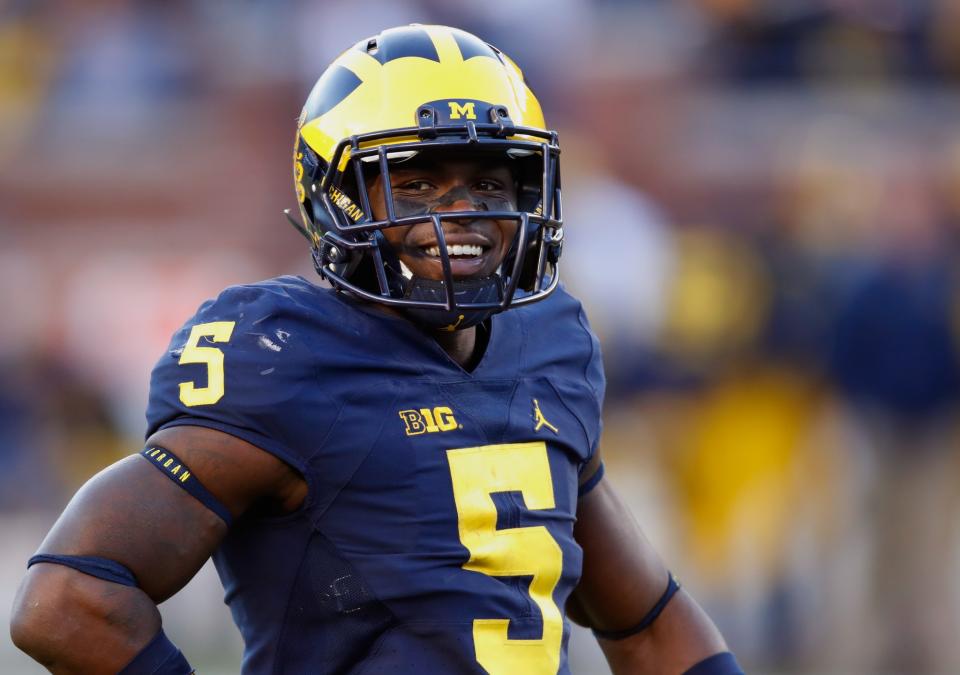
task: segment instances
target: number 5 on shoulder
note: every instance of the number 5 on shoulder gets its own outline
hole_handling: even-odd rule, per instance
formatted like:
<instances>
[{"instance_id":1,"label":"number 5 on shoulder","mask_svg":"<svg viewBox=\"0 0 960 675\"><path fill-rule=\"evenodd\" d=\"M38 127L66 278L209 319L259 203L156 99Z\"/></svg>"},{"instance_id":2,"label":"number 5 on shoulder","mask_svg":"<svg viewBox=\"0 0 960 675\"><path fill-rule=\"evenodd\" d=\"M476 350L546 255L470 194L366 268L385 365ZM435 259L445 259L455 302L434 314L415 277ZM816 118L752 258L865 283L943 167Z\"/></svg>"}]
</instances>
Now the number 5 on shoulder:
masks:
<instances>
[{"instance_id":1,"label":"number 5 on shoulder","mask_svg":"<svg viewBox=\"0 0 960 675\"><path fill-rule=\"evenodd\" d=\"M222 351L215 347L202 347L198 345L201 338L206 336L212 342L227 343L230 339L235 325L235 321L221 321L201 324L193 326L179 361L179 365L194 364L207 364L207 386L198 388L193 381L179 382L179 394L181 402L188 407L214 404L224 396L224 356Z\"/></svg>"}]
</instances>

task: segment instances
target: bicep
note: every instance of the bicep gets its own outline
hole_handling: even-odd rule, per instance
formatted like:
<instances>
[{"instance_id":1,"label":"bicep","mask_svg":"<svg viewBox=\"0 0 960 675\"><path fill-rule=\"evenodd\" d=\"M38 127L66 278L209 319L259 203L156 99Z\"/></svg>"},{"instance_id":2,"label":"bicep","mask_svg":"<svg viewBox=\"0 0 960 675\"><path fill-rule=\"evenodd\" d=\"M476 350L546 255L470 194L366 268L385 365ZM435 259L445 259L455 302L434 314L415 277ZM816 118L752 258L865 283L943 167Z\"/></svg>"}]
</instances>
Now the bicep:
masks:
<instances>
[{"instance_id":1,"label":"bicep","mask_svg":"<svg viewBox=\"0 0 960 675\"><path fill-rule=\"evenodd\" d=\"M166 476L143 457L136 455L120 461L95 476L76 494L41 546L40 552L62 555L91 555L113 560L132 570L141 589L155 602L163 601L187 583L217 547L227 531L225 521ZM194 476L234 515L239 515L260 497L282 494L296 477L286 465L264 452L238 439L216 431L194 427L176 427L156 433L149 441L174 452L190 469Z\"/></svg>"},{"instance_id":2,"label":"bicep","mask_svg":"<svg viewBox=\"0 0 960 675\"><path fill-rule=\"evenodd\" d=\"M579 500L574 536L584 551L582 575L571 602L576 619L600 630L620 630L636 624L649 608L653 607L667 586L668 571L653 547L644 535L639 525L606 478Z\"/></svg>"},{"instance_id":3,"label":"bicep","mask_svg":"<svg viewBox=\"0 0 960 675\"><path fill-rule=\"evenodd\" d=\"M608 632L627 631L628 636L618 640L601 639L600 644L615 674L640 672L679 673L708 656L726 650L725 643L709 618L690 596L680 589L666 605L659 616L643 630L632 632L657 604L667 588L669 572L631 513L606 478L579 500L574 534L584 553L582 577L567 606L575 620L598 630Z\"/></svg>"},{"instance_id":4,"label":"bicep","mask_svg":"<svg viewBox=\"0 0 960 675\"><path fill-rule=\"evenodd\" d=\"M217 547L228 529L224 521L141 455L126 458L96 475L76 494L37 552L57 556L91 556L108 559L125 567L136 577L136 587L113 582L58 564L41 563L31 566L17 594L10 630L16 644L56 674L115 673L133 658L158 632L161 620L156 605L183 587ZM157 433L150 441L173 452L226 510L225 517L242 513L264 496L289 505L301 499L306 487L292 469L270 455L238 439L216 431L194 427L177 427Z\"/></svg>"}]
</instances>

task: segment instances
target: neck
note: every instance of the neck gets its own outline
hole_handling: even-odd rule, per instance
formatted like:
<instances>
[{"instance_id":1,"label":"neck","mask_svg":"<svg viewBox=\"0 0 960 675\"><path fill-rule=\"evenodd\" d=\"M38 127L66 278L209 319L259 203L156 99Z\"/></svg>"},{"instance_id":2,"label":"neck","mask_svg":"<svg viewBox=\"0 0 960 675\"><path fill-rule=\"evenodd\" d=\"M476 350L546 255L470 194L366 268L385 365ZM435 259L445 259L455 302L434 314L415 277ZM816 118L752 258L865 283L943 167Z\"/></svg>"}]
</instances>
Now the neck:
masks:
<instances>
[{"instance_id":1,"label":"neck","mask_svg":"<svg viewBox=\"0 0 960 675\"><path fill-rule=\"evenodd\" d=\"M433 331L429 333L438 344L449 356L453 360L466 370L471 370L477 365L485 350L489 337L489 318L483 330L478 330L478 326L473 326L462 330L446 331ZM396 316L403 317L403 313L392 307L370 304L376 309Z\"/></svg>"},{"instance_id":2,"label":"neck","mask_svg":"<svg viewBox=\"0 0 960 675\"><path fill-rule=\"evenodd\" d=\"M462 367L469 370L475 365L483 351L483 346L477 338L477 326L461 330L449 331L437 331L433 333L434 338L440 346L450 357Z\"/></svg>"}]
</instances>

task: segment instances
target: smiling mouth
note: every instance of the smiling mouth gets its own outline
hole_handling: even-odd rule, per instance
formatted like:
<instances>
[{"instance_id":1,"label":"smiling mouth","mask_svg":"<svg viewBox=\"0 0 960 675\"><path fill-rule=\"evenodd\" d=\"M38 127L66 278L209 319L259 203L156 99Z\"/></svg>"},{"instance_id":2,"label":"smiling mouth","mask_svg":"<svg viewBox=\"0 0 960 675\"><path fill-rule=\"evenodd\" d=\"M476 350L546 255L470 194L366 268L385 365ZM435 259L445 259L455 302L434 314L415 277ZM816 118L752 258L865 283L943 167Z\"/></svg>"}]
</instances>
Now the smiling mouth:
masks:
<instances>
[{"instance_id":1,"label":"smiling mouth","mask_svg":"<svg viewBox=\"0 0 960 675\"><path fill-rule=\"evenodd\" d=\"M482 257L489 249L483 246L471 244L453 244L446 246L447 255L451 260L458 259L468 260ZM436 245L422 247L420 250L425 257L440 259L440 247Z\"/></svg>"}]
</instances>

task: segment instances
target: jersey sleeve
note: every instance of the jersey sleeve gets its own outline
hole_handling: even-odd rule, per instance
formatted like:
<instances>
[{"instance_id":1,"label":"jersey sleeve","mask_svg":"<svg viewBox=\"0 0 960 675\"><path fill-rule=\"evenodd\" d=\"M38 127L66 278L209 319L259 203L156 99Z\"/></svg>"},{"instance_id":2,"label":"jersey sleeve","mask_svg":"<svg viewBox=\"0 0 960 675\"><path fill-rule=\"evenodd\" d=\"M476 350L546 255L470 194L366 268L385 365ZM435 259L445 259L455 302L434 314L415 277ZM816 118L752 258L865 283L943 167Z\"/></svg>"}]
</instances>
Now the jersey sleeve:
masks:
<instances>
[{"instance_id":1,"label":"jersey sleeve","mask_svg":"<svg viewBox=\"0 0 960 675\"><path fill-rule=\"evenodd\" d=\"M155 366L151 377L147 419L147 437L163 428L183 425L202 426L222 431L258 446L304 473L307 460L331 424L336 407L323 390L305 319L281 288L259 285L231 287L214 300L207 301L187 323L174 334L168 349Z\"/></svg>"},{"instance_id":2,"label":"jersey sleeve","mask_svg":"<svg viewBox=\"0 0 960 675\"><path fill-rule=\"evenodd\" d=\"M576 440L576 454L581 458L582 466L587 466L597 451L602 429L601 415L606 385L599 341L591 328L582 304L565 290L562 284L547 300L519 310L527 315L525 331L527 335L527 368L532 367L534 372L546 375L562 401L577 419L583 435Z\"/></svg>"},{"instance_id":3,"label":"jersey sleeve","mask_svg":"<svg viewBox=\"0 0 960 675\"><path fill-rule=\"evenodd\" d=\"M583 377L592 393L590 423L586 424L590 445L590 454L588 461L596 453L602 431L602 412L605 394L606 383L599 340L589 325L585 312L581 306L578 310L578 319L589 341L589 349L584 369Z\"/></svg>"}]
</instances>

